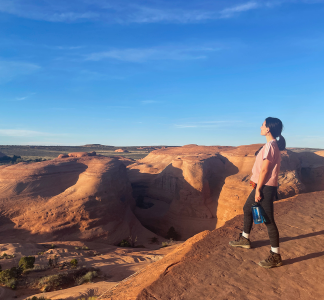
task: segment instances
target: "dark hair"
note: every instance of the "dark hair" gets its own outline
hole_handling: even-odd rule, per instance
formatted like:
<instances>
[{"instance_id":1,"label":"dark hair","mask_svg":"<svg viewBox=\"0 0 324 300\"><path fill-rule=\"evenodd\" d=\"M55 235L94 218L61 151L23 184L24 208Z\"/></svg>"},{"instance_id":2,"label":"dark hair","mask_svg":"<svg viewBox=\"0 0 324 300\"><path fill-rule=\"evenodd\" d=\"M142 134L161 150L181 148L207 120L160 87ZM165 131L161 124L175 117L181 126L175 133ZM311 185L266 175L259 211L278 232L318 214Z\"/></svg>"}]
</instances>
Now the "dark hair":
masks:
<instances>
[{"instance_id":1,"label":"dark hair","mask_svg":"<svg viewBox=\"0 0 324 300\"><path fill-rule=\"evenodd\" d=\"M268 127L270 131L270 132L274 138L278 138L279 136L279 140L277 140L277 143L280 151L284 150L286 147L286 142L284 138L281 134L281 133L283 129L283 125L280 119L271 117L269 117L265 119L267 129Z\"/></svg>"}]
</instances>

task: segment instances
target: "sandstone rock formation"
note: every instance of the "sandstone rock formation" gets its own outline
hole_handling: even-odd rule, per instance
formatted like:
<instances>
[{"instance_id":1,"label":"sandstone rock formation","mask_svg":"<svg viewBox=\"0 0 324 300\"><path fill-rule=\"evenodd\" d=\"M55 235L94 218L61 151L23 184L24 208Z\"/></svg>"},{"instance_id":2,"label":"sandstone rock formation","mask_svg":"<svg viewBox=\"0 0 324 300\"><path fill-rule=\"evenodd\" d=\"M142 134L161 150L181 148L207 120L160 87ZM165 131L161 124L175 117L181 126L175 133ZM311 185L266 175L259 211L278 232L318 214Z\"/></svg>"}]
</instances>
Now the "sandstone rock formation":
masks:
<instances>
[{"instance_id":1,"label":"sandstone rock formation","mask_svg":"<svg viewBox=\"0 0 324 300\"><path fill-rule=\"evenodd\" d=\"M251 235L252 249L246 250L229 246L228 242L237 237L241 230L243 222L243 215L238 216L226 223L224 227L215 230L211 232L206 231L192 237L161 260L150 265L134 276L106 292L101 299L106 300L126 300L130 299L147 300L156 299L160 300L173 299L184 299L188 300L205 299L249 299L282 300L306 299L313 300L322 299L324 292L324 272L323 248L324 240L323 229L324 223L322 215L317 212L324 210L324 192L314 192L316 193L297 195L292 198L275 203L276 218L281 237L280 242L283 266L269 270L261 268L257 263L268 256L270 247L266 228L263 224L254 226Z\"/></svg>"},{"instance_id":2,"label":"sandstone rock formation","mask_svg":"<svg viewBox=\"0 0 324 300\"><path fill-rule=\"evenodd\" d=\"M128 172L137 206L133 208L135 214L144 226L165 237L172 225L181 236L182 240L186 239L206 229L211 230L222 225L228 220L241 213L245 201L251 190L249 183L252 169L255 159L255 153L263 144L257 144L248 146L232 147L187 145L183 147L175 147L152 151L148 156L128 166ZM297 153L287 150L282 152L282 164L279 176L279 197L284 198L308 191L318 190L321 185L324 190L322 173L324 164L324 158L314 153ZM309 173L313 176L311 182Z\"/></svg>"},{"instance_id":3,"label":"sandstone rock formation","mask_svg":"<svg viewBox=\"0 0 324 300\"><path fill-rule=\"evenodd\" d=\"M1 213L0 228L0 240L5 236L6 242L28 241L63 240L86 240L99 238L109 243L117 243L131 235L138 236L138 241L152 237L151 233L141 225L131 211L130 206L134 206L131 190L131 186L128 180L125 165L117 159L100 156L91 157L77 154L72 155L77 156L63 159L56 159L44 162L32 163L21 163L14 165L0 166L0 209Z\"/></svg>"},{"instance_id":4,"label":"sandstone rock formation","mask_svg":"<svg viewBox=\"0 0 324 300\"><path fill-rule=\"evenodd\" d=\"M126 153L130 151L122 149L118 149L114 151L117 152Z\"/></svg>"}]
</instances>

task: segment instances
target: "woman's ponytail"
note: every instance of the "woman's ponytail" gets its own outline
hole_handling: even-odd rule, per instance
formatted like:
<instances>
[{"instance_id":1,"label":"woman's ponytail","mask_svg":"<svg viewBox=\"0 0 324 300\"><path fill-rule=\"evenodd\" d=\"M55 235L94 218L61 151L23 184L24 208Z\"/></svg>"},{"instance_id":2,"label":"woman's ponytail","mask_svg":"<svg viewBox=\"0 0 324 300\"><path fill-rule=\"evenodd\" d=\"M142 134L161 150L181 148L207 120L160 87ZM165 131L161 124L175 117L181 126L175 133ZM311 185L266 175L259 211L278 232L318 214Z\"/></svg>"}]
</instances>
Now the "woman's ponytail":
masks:
<instances>
[{"instance_id":1,"label":"woman's ponytail","mask_svg":"<svg viewBox=\"0 0 324 300\"><path fill-rule=\"evenodd\" d=\"M286 146L286 142L283 136L281 134L279 137L279 140L277 140L277 144L280 151L281 151L285 150Z\"/></svg>"},{"instance_id":2,"label":"woman's ponytail","mask_svg":"<svg viewBox=\"0 0 324 300\"><path fill-rule=\"evenodd\" d=\"M283 125L280 119L276 118L269 117L265 119L267 129L268 127L270 131L270 132L274 138L278 138L279 136L279 140L277 140L278 147L280 151L285 150L286 146L286 142L284 138L281 134L281 133L283 129Z\"/></svg>"}]
</instances>

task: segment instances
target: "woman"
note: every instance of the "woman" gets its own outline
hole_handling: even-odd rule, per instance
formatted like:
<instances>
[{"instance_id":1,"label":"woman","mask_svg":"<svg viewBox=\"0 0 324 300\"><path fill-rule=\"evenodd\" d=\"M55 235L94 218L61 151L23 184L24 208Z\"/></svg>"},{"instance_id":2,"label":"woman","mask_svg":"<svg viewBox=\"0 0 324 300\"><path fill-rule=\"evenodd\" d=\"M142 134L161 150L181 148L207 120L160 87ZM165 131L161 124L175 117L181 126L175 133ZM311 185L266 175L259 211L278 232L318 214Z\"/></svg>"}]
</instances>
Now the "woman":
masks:
<instances>
[{"instance_id":1,"label":"woman","mask_svg":"<svg viewBox=\"0 0 324 300\"><path fill-rule=\"evenodd\" d=\"M280 152L285 149L286 143L281 134L283 126L281 120L276 118L268 117L263 123L261 127L261 135L266 136L267 142L256 154L257 156L252 171L252 175L250 183L253 187L253 189L246 202L243 208L244 214L244 231L237 240L229 242L230 245L234 247L251 248L249 237L253 222L252 211L252 205L257 202L262 206L271 246L270 255L267 259L259 262L259 265L265 268L277 267L282 265L282 260L279 251L279 233L274 219L273 202L277 194L278 179L278 175L280 168L281 157ZM279 137L278 141L275 139Z\"/></svg>"}]
</instances>

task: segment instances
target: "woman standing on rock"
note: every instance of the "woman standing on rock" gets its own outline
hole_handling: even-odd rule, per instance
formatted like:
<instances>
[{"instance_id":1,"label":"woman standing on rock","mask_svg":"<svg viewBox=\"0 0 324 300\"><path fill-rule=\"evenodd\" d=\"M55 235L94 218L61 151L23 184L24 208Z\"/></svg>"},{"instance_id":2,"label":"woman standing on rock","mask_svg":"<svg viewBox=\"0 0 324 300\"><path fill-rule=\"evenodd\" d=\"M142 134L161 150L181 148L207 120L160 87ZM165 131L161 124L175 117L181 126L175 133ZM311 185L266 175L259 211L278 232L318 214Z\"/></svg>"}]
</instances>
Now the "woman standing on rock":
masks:
<instances>
[{"instance_id":1,"label":"woman standing on rock","mask_svg":"<svg viewBox=\"0 0 324 300\"><path fill-rule=\"evenodd\" d=\"M259 262L259 265L265 268L277 267L282 265L281 255L279 253L279 233L274 218L273 202L277 194L278 176L280 169L281 156L279 152L285 149L286 143L281 134L283 126L281 120L276 118L268 117L263 123L261 127L261 135L266 136L267 142L258 152L252 171L252 175L250 183L253 188L243 208L244 214L244 231L237 240L229 242L230 245L234 247L251 248L249 237L253 222L252 211L252 205L258 202L263 209L263 212L270 240L271 247L270 254L268 258ZM275 139L279 137L279 141Z\"/></svg>"}]
</instances>

